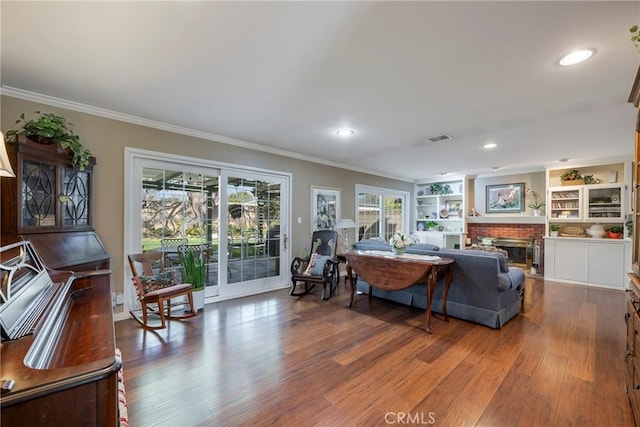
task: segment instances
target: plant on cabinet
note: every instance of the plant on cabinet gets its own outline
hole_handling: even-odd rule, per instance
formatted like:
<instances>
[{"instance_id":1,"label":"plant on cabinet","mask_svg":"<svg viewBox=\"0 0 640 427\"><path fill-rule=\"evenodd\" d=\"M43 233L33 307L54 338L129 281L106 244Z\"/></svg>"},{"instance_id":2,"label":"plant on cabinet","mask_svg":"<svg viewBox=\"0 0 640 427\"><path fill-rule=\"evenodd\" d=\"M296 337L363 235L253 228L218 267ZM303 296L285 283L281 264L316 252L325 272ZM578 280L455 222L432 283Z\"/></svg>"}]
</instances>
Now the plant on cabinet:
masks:
<instances>
[{"instance_id":1,"label":"plant on cabinet","mask_svg":"<svg viewBox=\"0 0 640 427\"><path fill-rule=\"evenodd\" d=\"M618 239L622 237L623 230L623 226L611 226L606 229L607 234L609 238L616 239Z\"/></svg>"},{"instance_id":2,"label":"plant on cabinet","mask_svg":"<svg viewBox=\"0 0 640 427\"><path fill-rule=\"evenodd\" d=\"M41 144L48 144L57 143L63 149L69 149L73 154L72 164L74 168L82 171L89 163L92 152L85 148L79 141L79 136L74 133L72 129L73 123L67 122L64 117L50 113L43 113L37 111L34 112L40 116L36 119L26 120L23 112L15 123L23 125L21 130L10 130L6 132L7 139L13 139L18 135L25 135L28 139Z\"/></svg>"}]
</instances>

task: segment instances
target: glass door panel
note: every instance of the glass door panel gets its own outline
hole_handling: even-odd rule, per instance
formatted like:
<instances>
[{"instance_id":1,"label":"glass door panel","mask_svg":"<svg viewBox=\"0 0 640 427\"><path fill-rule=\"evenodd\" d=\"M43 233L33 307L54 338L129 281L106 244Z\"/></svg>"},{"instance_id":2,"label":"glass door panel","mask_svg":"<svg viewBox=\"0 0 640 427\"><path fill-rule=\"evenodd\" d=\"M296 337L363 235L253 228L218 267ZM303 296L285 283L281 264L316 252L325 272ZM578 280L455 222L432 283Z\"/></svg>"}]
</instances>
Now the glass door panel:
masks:
<instances>
[{"instance_id":1,"label":"glass door panel","mask_svg":"<svg viewBox=\"0 0 640 427\"><path fill-rule=\"evenodd\" d=\"M216 296L218 292L219 276L218 254L219 238L218 233L219 177L207 174L175 169L143 167L142 174L141 213L142 218L141 237L143 252L152 251L162 251L165 255L165 268L174 270L180 281L182 269L177 247L181 244L207 244L211 246L211 255L207 261L207 278L205 290L205 296Z\"/></svg>"},{"instance_id":2,"label":"glass door panel","mask_svg":"<svg viewBox=\"0 0 640 427\"><path fill-rule=\"evenodd\" d=\"M582 219L582 187L576 186L567 186L567 187L556 189L551 189L549 194L550 194L549 208L548 212L550 219L561 221L574 221Z\"/></svg>"},{"instance_id":3,"label":"glass door panel","mask_svg":"<svg viewBox=\"0 0 640 427\"><path fill-rule=\"evenodd\" d=\"M281 234L280 232L283 218L282 189L281 179L275 178L252 176L234 176L227 177L226 193L227 209L227 253L228 261L227 284L237 284L242 282L259 281L280 276L281 261L280 250Z\"/></svg>"},{"instance_id":4,"label":"glass door panel","mask_svg":"<svg viewBox=\"0 0 640 427\"><path fill-rule=\"evenodd\" d=\"M609 220L623 220L624 214L622 203L622 199L623 191L622 186L604 187L598 188L587 186L585 191L587 192L587 210L586 214L588 219L594 219L601 220L606 217Z\"/></svg>"}]
</instances>

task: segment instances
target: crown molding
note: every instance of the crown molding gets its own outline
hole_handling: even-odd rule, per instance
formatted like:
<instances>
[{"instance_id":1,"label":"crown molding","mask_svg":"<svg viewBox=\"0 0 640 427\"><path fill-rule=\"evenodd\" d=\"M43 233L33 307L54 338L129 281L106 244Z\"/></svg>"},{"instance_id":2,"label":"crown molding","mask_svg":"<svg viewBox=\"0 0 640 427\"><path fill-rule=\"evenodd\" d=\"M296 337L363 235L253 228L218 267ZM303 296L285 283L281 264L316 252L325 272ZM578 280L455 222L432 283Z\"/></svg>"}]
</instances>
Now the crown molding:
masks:
<instances>
[{"instance_id":1,"label":"crown molding","mask_svg":"<svg viewBox=\"0 0 640 427\"><path fill-rule=\"evenodd\" d=\"M21 89L2 85L0 89L0 95L2 95L70 110L119 121L183 135L262 152L294 159L352 171L412 183L412 179L382 173L337 162L266 146L254 143L179 126L105 109Z\"/></svg>"}]
</instances>

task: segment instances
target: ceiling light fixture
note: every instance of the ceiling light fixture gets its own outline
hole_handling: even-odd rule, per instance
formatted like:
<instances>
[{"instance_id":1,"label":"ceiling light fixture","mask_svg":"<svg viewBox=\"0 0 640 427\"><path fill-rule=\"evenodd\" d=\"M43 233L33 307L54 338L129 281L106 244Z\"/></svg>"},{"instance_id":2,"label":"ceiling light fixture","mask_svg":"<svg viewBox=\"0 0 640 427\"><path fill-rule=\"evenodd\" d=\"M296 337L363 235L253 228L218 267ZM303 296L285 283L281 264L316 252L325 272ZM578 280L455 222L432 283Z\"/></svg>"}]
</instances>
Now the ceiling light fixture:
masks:
<instances>
[{"instance_id":1,"label":"ceiling light fixture","mask_svg":"<svg viewBox=\"0 0 640 427\"><path fill-rule=\"evenodd\" d=\"M501 168L499 166L495 166L491 168L493 171L497 171Z\"/></svg>"},{"instance_id":2,"label":"ceiling light fixture","mask_svg":"<svg viewBox=\"0 0 640 427\"><path fill-rule=\"evenodd\" d=\"M350 129L343 128L336 131L336 134L339 136L344 137L348 137L353 135L354 133L354 131Z\"/></svg>"},{"instance_id":3,"label":"ceiling light fixture","mask_svg":"<svg viewBox=\"0 0 640 427\"><path fill-rule=\"evenodd\" d=\"M492 149L497 147L497 144L495 143L488 143L483 146L484 149Z\"/></svg>"},{"instance_id":4,"label":"ceiling light fixture","mask_svg":"<svg viewBox=\"0 0 640 427\"><path fill-rule=\"evenodd\" d=\"M558 160L560 161L558 162L565 163L567 162L571 159L567 158L562 158Z\"/></svg>"},{"instance_id":5,"label":"ceiling light fixture","mask_svg":"<svg viewBox=\"0 0 640 427\"><path fill-rule=\"evenodd\" d=\"M569 53L562 57L559 61L559 65L564 66L569 66L577 64L587 60L595 53L595 49L578 49L580 50L575 50Z\"/></svg>"}]
</instances>

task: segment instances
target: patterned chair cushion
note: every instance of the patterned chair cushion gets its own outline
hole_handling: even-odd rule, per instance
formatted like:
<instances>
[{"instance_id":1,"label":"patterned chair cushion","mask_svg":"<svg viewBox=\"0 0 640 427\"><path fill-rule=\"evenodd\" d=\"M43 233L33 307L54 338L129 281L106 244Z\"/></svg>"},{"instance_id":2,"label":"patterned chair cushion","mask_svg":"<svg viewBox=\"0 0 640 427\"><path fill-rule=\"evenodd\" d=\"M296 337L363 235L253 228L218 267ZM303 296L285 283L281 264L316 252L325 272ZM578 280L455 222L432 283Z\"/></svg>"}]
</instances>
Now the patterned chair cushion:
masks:
<instances>
[{"instance_id":1,"label":"patterned chair cushion","mask_svg":"<svg viewBox=\"0 0 640 427\"><path fill-rule=\"evenodd\" d=\"M177 285L175 273L174 271L169 271L150 276L142 275L133 279L136 285L136 291L139 298L143 298L147 293L172 286Z\"/></svg>"}]
</instances>

